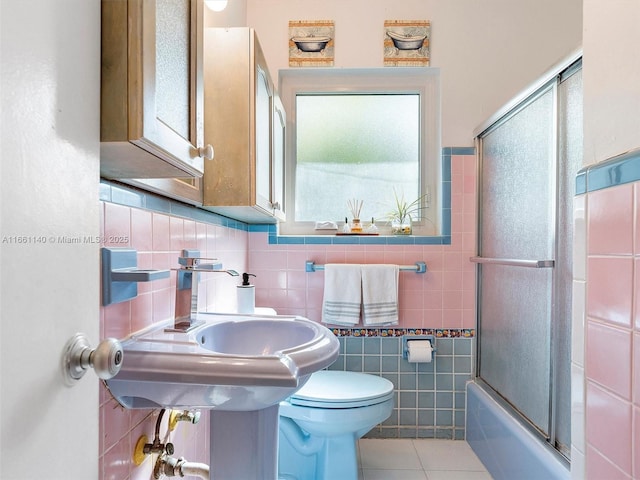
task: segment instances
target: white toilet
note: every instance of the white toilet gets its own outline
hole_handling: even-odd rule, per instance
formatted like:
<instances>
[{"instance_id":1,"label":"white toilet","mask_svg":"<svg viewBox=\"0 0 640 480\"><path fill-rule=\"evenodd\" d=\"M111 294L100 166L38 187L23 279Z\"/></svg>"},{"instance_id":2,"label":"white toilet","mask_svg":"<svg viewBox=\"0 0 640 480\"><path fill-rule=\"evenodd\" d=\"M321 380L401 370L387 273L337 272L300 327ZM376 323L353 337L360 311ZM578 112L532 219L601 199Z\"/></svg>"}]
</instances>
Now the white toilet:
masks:
<instances>
[{"instance_id":1,"label":"white toilet","mask_svg":"<svg viewBox=\"0 0 640 480\"><path fill-rule=\"evenodd\" d=\"M363 435L390 416L394 405L393 384L388 380L378 376L354 372L334 371L320 371L313 374L303 387L279 406L279 435L278 474L280 480L357 480L358 476L356 441Z\"/></svg>"}]
</instances>

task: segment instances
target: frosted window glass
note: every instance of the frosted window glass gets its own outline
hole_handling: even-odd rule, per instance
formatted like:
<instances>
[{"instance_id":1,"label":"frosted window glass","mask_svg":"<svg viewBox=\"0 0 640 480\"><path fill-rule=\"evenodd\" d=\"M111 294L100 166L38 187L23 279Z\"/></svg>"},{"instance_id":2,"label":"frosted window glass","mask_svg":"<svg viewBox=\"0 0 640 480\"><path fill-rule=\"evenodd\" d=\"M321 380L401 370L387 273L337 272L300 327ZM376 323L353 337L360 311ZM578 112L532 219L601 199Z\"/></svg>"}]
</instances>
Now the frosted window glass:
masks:
<instances>
[{"instance_id":1,"label":"frosted window glass","mask_svg":"<svg viewBox=\"0 0 640 480\"><path fill-rule=\"evenodd\" d=\"M348 212L347 202L350 198L364 201L361 219L368 220L372 217L384 220L393 202L394 188L410 202L420 196L420 100L418 94L369 94L343 95L298 95L296 99L297 119L297 146L295 216L296 221L332 220L337 221L343 220Z\"/></svg>"},{"instance_id":2,"label":"frosted window glass","mask_svg":"<svg viewBox=\"0 0 640 480\"><path fill-rule=\"evenodd\" d=\"M190 125L190 87L189 82L190 74L190 0L157 0L156 5L156 109L157 117L184 138L189 139Z\"/></svg>"}]
</instances>

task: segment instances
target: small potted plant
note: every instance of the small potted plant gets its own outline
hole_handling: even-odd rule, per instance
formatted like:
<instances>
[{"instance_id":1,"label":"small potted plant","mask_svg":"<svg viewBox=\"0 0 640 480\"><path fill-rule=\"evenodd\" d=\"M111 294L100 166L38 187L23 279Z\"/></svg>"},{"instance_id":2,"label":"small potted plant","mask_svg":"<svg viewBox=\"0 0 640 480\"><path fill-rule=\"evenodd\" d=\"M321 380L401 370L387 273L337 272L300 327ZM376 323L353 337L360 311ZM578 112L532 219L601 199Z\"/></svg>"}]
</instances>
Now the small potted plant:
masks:
<instances>
[{"instance_id":1,"label":"small potted plant","mask_svg":"<svg viewBox=\"0 0 640 480\"><path fill-rule=\"evenodd\" d=\"M413 218L418 216L419 212L424 208L423 201L427 195L425 194L410 202L405 200L404 193L399 197L394 187L394 193L395 205L393 209L388 213L387 217L391 223L392 234L397 235L411 235Z\"/></svg>"}]
</instances>

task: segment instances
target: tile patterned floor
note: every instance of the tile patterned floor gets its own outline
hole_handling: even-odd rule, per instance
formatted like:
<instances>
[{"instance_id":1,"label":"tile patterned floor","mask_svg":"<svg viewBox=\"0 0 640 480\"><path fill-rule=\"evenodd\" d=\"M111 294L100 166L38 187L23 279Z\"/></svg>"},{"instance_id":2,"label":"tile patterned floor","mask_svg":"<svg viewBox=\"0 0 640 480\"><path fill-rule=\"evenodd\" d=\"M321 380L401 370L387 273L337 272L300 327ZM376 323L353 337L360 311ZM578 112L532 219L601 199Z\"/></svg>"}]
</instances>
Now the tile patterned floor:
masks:
<instances>
[{"instance_id":1,"label":"tile patterned floor","mask_svg":"<svg viewBox=\"0 0 640 480\"><path fill-rule=\"evenodd\" d=\"M360 471L359 476L360 480L492 480L491 476L465 441L423 439L419 440L407 439L360 439L358 445L358 450Z\"/></svg>"}]
</instances>

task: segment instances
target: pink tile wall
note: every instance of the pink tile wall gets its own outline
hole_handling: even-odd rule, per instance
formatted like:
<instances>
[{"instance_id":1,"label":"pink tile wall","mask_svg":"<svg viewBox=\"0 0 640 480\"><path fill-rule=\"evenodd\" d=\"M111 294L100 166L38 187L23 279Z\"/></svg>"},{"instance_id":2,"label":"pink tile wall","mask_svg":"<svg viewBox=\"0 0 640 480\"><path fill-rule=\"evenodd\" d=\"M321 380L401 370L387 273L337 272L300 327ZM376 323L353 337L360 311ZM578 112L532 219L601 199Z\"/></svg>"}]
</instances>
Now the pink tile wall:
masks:
<instances>
[{"instance_id":1,"label":"pink tile wall","mask_svg":"<svg viewBox=\"0 0 640 480\"><path fill-rule=\"evenodd\" d=\"M640 370L637 366L640 359L639 283L635 281L640 263L640 234L638 220L640 213L640 182L633 184L627 184L593 192L587 195L587 281L585 351L586 401L586 470L588 479L623 479L640 478Z\"/></svg>"},{"instance_id":2,"label":"pink tile wall","mask_svg":"<svg viewBox=\"0 0 640 480\"><path fill-rule=\"evenodd\" d=\"M102 219L104 246L134 248L138 253L139 268L168 269L178 266L177 259L182 249L199 249L202 256L215 257L221 260L226 267L242 271L247 269L248 232L221 227L144 210L110 203L102 203ZM117 404L105 387L101 385L100 400L100 480L131 480L152 478L153 463L157 456L149 457L139 466L134 465L132 458L134 448L141 435L145 435L152 441L159 410L126 410ZM148 283L139 283L137 297L129 301L101 308L101 338L110 337L122 338L153 323L173 317L176 275L173 271L170 278ZM193 425L181 422L169 437L175 447L175 457L183 456L189 461L209 463L209 434L208 415L203 411L200 423ZM222 311L235 309L235 287L237 280L224 274L211 274L201 276L200 309ZM162 418L161 433L163 442L169 441L165 436L168 429L168 412Z\"/></svg>"},{"instance_id":3,"label":"pink tile wall","mask_svg":"<svg viewBox=\"0 0 640 480\"><path fill-rule=\"evenodd\" d=\"M468 260L476 252L476 156L453 155L451 159L452 173L452 241L450 245L269 245L267 233L251 233L249 248L249 263L251 271L258 276L252 280L256 287L256 306L272 306L283 314L298 314L319 322L321 315L324 276L324 272L305 273L305 261L312 260L318 264L335 263L391 263L409 265L421 260L427 263L428 271L425 275L401 271L399 290L400 326L406 328L475 328L475 267Z\"/></svg>"},{"instance_id":4,"label":"pink tile wall","mask_svg":"<svg viewBox=\"0 0 640 480\"><path fill-rule=\"evenodd\" d=\"M402 327L447 328L475 328L475 269L468 259L476 253L476 167L475 156L452 156L452 244L443 246L313 245L269 245L267 234L246 232L110 203L102 203L103 246L135 248L138 252L139 268L168 269L176 266L182 248L199 249L202 255L219 258L227 268L256 273L256 305L273 307L283 314L300 314L319 321L321 311L324 273L305 273L305 260L313 260L322 264L331 262L411 264L422 259L429 266L426 274L400 273L400 321ZM142 434L152 438L159 411L122 409L101 385L100 406L100 480L134 480L151 478L154 458L137 467L132 461L133 448ZM133 300L101 308L101 337L122 337L173 315L176 273L169 278L139 285L138 296ZM176 448L176 456L183 456L190 461L209 463L208 417L204 411L199 425L180 424L170 436ZM223 274L213 274L201 278L200 308L218 311L234 311L237 281ZM161 432L166 432L168 417L164 415Z\"/></svg>"}]
</instances>

